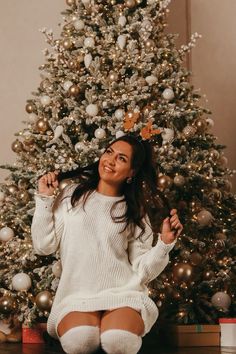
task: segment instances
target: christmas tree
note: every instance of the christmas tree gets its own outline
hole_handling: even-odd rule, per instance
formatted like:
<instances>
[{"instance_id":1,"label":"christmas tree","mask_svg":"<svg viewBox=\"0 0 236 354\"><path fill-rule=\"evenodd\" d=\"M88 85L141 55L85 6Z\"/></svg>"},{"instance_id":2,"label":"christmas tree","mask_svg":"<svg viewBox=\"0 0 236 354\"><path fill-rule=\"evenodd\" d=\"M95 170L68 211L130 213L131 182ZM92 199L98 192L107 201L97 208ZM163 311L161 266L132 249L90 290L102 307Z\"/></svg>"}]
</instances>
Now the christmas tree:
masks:
<instances>
[{"instance_id":1,"label":"christmas tree","mask_svg":"<svg viewBox=\"0 0 236 354\"><path fill-rule=\"evenodd\" d=\"M210 112L199 104L200 97L189 82L190 73L184 66L185 55L195 44L198 34L193 35L189 44L177 49L175 42L176 36L165 31L169 0L66 0L67 7L63 13L63 22L60 38L55 38L51 30L42 30L51 49L45 49L45 62L40 68L42 82L26 103L27 118L21 131L15 134L17 138L12 144L12 149L16 154L16 163L12 166L7 164L0 167L11 171L0 187L1 216L0 223L0 319L15 316L21 321L27 323L46 320L50 310L61 272L59 254L43 257L35 255L32 246L30 230L34 207L34 196L38 178L48 171L59 170L63 172L70 171L93 162L99 158L108 142L121 135L129 133L148 141L154 146L156 167L158 172L158 186L172 208L177 208L185 229L171 255L171 262L161 276L150 284L150 295L155 301L162 315L176 323L214 323L222 315L235 315L235 302L234 291L236 284L235 270L236 238L236 201L228 178L234 173L228 168L223 146L215 143L216 138L210 131L213 124ZM160 215L155 206L155 199L146 190L155 237L160 229ZM60 191L73 180L65 180L60 183Z\"/></svg>"}]
</instances>

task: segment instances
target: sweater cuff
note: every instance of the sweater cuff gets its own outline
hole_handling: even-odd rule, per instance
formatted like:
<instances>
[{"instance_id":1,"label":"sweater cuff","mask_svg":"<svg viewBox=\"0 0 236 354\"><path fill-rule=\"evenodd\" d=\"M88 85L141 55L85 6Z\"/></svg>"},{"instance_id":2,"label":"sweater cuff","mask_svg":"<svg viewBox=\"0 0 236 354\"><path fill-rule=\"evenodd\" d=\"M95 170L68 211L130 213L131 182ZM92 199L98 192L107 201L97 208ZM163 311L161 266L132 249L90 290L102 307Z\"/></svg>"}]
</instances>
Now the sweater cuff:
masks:
<instances>
[{"instance_id":1,"label":"sweater cuff","mask_svg":"<svg viewBox=\"0 0 236 354\"><path fill-rule=\"evenodd\" d=\"M35 192L34 194L35 198L36 206L40 208L48 209L51 208L55 200L55 195L49 196Z\"/></svg>"},{"instance_id":2,"label":"sweater cuff","mask_svg":"<svg viewBox=\"0 0 236 354\"><path fill-rule=\"evenodd\" d=\"M162 250L164 255L166 256L174 247L177 241L177 239L175 239L172 243L168 244L164 243L161 238L161 234L159 232L158 237L158 241L156 245L156 246Z\"/></svg>"}]
</instances>

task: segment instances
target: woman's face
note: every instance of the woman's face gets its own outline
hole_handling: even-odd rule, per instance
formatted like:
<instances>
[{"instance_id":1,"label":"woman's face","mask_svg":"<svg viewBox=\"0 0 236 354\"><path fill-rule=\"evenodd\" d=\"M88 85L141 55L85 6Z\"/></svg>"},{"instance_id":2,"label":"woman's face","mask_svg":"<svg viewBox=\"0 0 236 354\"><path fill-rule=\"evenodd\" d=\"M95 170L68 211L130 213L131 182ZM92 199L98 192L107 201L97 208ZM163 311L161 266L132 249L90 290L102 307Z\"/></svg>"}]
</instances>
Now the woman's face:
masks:
<instances>
[{"instance_id":1,"label":"woman's face","mask_svg":"<svg viewBox=\"0 0 236 354\"><path fill-rule=\"evenodd\" d=\"M124 141L117 141L110 146L106 150L101 157L99 163L98 170L100 179L107 183L115 185L120 185L129 177L133 177L134 171L131 166L132 156L133 153L132 146L128 143Z\"/></svg>"}]
</instances>

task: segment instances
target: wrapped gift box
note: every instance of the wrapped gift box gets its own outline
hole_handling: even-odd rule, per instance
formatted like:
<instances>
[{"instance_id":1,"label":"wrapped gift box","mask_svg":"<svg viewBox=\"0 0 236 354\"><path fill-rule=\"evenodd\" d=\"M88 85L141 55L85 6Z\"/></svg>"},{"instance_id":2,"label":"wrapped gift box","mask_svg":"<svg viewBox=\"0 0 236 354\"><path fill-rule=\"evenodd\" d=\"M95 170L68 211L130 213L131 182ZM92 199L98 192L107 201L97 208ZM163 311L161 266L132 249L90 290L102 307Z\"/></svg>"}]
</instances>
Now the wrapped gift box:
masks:
<instances>
[{"instance_id":1,"label":"wrapped gift box","mask_svg":"<svg viewBox=\"0 0 236 354\"><path fill-rule=\"evenodd\" d=\"M26 325L22 325L22 342L25 343L45 343L43 335L47 330L46 326L47 327L46 323L38 323L32 327Z\"/></svg>"},{"instance_id":2,"label":"wrapped gift box","mask_svg":"<svg viewBox=\"0 0 236 354\"><path fill-rule=\"evenodd\" d=\"M220 325L202 325L198 324L194 325L172 325L168 324L163 327L160 331L160 337L167 343L174 346L181 347L216 346L220 346Z\"/></svg>"},{"instance_id":3,"label":"wrapped gift box","mask_svg":"<svg viewBox=\"0 0 236 354\"><path fill-rule=\"evenodd\" d=\"M219 321L221 329L221 346L232 347L236 347L236 318L220 318Z\"/></svg>"}]
</instances>

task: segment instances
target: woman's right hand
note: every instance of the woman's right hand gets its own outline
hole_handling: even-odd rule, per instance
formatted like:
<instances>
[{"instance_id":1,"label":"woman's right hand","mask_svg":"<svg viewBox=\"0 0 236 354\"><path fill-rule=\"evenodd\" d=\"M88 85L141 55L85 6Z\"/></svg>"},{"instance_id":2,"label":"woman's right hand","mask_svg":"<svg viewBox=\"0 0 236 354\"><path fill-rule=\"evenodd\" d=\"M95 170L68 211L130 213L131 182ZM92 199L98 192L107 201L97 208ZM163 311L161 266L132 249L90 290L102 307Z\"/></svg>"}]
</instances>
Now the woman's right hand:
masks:
<instances>
[{"instance_id":1,"label":"woman's right hand","mask_svg":"<svg viewBox=\"0 0 236 354\"><path fill-rule=\"evenodd\" d=\"M38 192L39 194L43 194L47 196L52 196L54 193L59 184L58 179L57 179L59 171L55 171L53 172L49 172L38 179Z\"/></svg>"}]
</instances>

